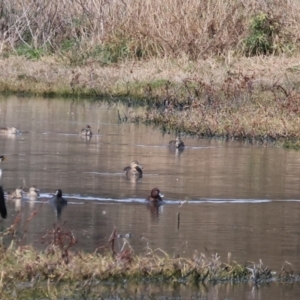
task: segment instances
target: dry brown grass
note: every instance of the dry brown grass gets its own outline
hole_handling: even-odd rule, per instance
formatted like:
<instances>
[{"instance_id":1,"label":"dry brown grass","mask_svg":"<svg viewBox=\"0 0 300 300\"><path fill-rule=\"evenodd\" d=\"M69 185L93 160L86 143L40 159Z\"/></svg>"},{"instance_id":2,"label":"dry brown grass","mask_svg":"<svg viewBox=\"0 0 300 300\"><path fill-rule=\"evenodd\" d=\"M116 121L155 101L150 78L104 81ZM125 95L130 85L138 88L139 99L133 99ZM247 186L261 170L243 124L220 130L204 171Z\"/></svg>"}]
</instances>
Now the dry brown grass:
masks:
<instances>
[{"instance_id":1,"label":"dry brown grass","mask_svg":"<svg viewBox=\"0 0 300 300\"><path fill-rule=\"evenodd\" d=\"M241 49L243 39L249 35L251 18L259 13L266 13L271 22L277 29L271 38L274 45L274 50L285 47L285 43L296 45L299 39L300 7L297 0L277 1L240 1L230 0L226 1L168 0L164 1L154 0L143 1L139 0L114 1L104 0L64 0L46 1L26 0L22 1L12 0L3 0L1 7L1 25L0 50L14 49L17 53L19 48L24 46L33 50L41 49L61 53L69 62L74 63L84 60L98 47L99 52L104 51L104 56L110 55L110 60L115 60L121 57L177 57L185 54L191 59L206 58L212 55L218 55Z\"/></svg>"},{"instance_id":2,"label":"dry brown grass","mask_svg":"<svg viewBox=\"0 0 300 300\"><path fill-rule=\"evenodd\" d=\"M154 96L165 95L165 83L169 81L176 85L188 80L200 80L208 84L213 83L219 87L230 74L237 74L241 73L246 76L255 76L256 85L262 84L271 86L275 83L291 87L297 83L300 71L299 56L289 57L284 55L278 56L242 58L236 58L229 54L225 59L211 58L206 60L190 61L185 55L176 60L155 58L145 61L125 61L116 65L99 66L98 62L94 62L86 66L76 67L71 67L51 57L46 57L36 61L28 60L24 57L14 56L0 60L0 92L21 92L37 94L55 94L84 95L95 96L95 94L105 94L114 96L121 95L136 96L140 98L146 96L147 88L150 86Z\"/></svg>"}]
</instances>

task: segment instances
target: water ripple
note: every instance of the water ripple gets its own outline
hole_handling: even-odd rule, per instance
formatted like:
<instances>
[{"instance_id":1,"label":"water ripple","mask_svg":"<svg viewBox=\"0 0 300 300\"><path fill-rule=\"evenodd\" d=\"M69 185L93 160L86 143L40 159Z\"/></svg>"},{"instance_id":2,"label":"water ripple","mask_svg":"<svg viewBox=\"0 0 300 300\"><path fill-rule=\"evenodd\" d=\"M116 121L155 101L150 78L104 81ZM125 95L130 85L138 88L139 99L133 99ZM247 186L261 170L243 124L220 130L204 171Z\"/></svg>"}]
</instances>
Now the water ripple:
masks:
<instances>
[{"instance_id":1,"label":"water ripple","mask_svg":"<svg viewBox=\"0 0 300 300\"><path fill-rule=\"evenodd\" d=\"M208 203L217 204L224 204L228 203L233 204L247 204L251 203L256 204L264 203L281 202L300 202L300 199L284 199L280 200L264 199L232 199L210 198L204 198L202 199L180 200L164 200L160 203L165 204L175 205L190 204L204 204ZM110 202L121 203L149 203L143 198L128 198L120 199L108 198L92 196L83 196L79 194L64 194L64 197L68 199L80 200L89 201ZM40 197L43 198L49 198L53 197L53 194L42 193Z\"/></svg>"}]
</instances>

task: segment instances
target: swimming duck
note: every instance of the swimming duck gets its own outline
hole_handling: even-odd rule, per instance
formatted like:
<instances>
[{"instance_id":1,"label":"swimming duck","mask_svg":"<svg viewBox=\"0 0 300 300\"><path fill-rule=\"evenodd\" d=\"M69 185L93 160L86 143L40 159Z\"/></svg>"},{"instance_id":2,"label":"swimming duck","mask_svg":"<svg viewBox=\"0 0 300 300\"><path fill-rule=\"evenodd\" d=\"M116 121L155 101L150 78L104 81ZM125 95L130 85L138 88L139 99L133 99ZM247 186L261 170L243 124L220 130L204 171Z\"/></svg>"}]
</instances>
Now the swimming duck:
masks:
<instances>
[{"instance_id":1,"label":"swimming duck","mask_svg":"<svg viewBox=\"0 0 300 300\"><path fill-rule=\"evenodd\" d=\"M63 190L60 189L56 190L55 195L50 199L50 203L52 207L53 206L56 212L57 219L59 220L61 215L62 211L67 204L68 201L64 198L62 196L62 191Z\"/></svg>"},{"instance_id":2,"label":"swimming duck","mask_svg":"<svg viewBox=\"0 0 300 300\"><path fill-rule=\"evenodd\" d=\"M178 137L177 135L176 140L171 140L169 143L169 147L174 147L180 149L184 148L185 146L183 142L179 136Z\"/></svg>"},{"instance_id":3,"label":"swimming duck","mask_svg":"<svg viewBox=\"0 0 300 300\"><path fill-rule=\"evenodd\" d=\"M0 186L0 213L2 218L6 218L7 216L7 211L5 203L4 192L2 186Z\"/></svg>"},{"instance_id":4,"label":"swimming duck","mask_svg":"<svg viewBox=\"0 0 300 300\"><path fill-rule=\"evenodd\" d=\"M142 177L143 171L142 172L143 167L140 165L138 161L134 160L135 161L132 161L130 165L126 167L125 167L123 171L127 178L128 177Z\"/></svg>"},{"instance_id":5,"label":"swimming duck","mask_svg":"<svg viewBox=\"0 0 300 300\"><path fill-rule=\"evenodd\" d=\"M29 199L34 200L38 197L40 196L40 190L36 188L38 187L34 186L31 186L28 191L27 194L26 194Z\"/></svg>"},{"instance_id":6,"label":"swimming duck","mask_svg":"<svg viewBox=\"0 0 300 300\"><path fill-rule=\"evenodd\" d=\"M88 124L86 127L81 130L79 134L82 136L92 136L92 133L91 128Z\"/></svg>"},{"instance_id":7,"label":"swimming duck","mask_svg":"<svg viewBox=\"0 0 300 300\"><path fill-rule=\"evenodd\" d=\"M54 195L51 199L52 201L59 202L63 203L63 202L67 203L67 200L66 199L62 197L62 191L61 189L57 189Z\"/></svg>"},{"instance_id":8,"label":"swimming duck","mask_svg":"<svg viewBox=\"0 0 300 300\"><path fill-rule=\"evenodd\" d=\"M153 188L151 192L151 195L145 199L148 201L154 202L158 202L162 201L162 197L164 197L161 193L159 189L157 188Z\"/></svg>"},{"instance_id":9,"label":"swimming duck","mask_svg":"<svg viewBox=\"0 0 300 300\"><path fill-rule=\"evenodd\" d=\"M0 128L0 134L21 134L21 130L20 132L17 128L13 127L4 127Z\"/></svg>"},{"instance_id":10,"label":"swimming duck","mask_svg":"<svg viewBox=\"0 0 300 300\"><path fill-rule=\"evenodd\" d=\"M8 192L7 197L8 200L12 200L21 199L23 198L25 193L23 189L23 187L18 187L20 188L16 188L12 193L10 192Z\"/></svg>"}]
</instances>

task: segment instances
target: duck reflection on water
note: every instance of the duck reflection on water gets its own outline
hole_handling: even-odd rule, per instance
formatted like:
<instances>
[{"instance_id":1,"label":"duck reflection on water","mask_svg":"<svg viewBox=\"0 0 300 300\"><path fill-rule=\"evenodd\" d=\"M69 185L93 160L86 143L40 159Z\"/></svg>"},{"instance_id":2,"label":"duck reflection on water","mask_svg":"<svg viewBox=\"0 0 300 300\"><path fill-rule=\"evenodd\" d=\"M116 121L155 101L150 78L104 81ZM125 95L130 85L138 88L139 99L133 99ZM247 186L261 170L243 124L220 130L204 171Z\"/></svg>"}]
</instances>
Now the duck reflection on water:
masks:
<instances>
[{"instance_id":1,"label":"duck reflection on water","mask_svg":"<svg viewBox=\"0 0 300 300\"><path fill-rule=\"evenodd\" d=\"M59 189L55 192L54 196L50 199L49 204L54 208L57 220L60 220L61 215L63 210L67 205L68 201L64 198L62 196L62 191L63 190Z\"/></svg>"},{"instance_id":2,"label":"duck reflection on water","mask_svg":"<svg viewBox=\"0 0 300 300\"><path fill-rule=\"evenodd\" d=\"M176 156L180 156L184 151L185 148L184 148L168 147L170 155L171 154L175 154Z\"/></svg>"},{"instance_id":3,"label":"duck reflection on water","mask_svg":"<svg viewBox=\"0 0 300 300\"><path fill-rule=\"evenodd\" d=\"M152 221L156 221L158 220L161 213L162 213L163 203L164 202L148 202L147 205L147 209L149 210L151 218Z\"/></svg>"}]
</instances>

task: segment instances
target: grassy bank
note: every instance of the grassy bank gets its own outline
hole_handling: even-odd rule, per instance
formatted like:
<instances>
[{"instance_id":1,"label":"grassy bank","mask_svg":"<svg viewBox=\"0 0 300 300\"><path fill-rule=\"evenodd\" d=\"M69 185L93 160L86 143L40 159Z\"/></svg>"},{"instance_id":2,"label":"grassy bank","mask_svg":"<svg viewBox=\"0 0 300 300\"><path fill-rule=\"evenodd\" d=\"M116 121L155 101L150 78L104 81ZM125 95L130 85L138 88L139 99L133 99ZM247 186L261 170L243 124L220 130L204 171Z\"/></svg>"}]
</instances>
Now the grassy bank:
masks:
<instances>
[{"instance_id":1,"label":"grassy bank","mask_svg":"<svg viewBox=\"0 0 300 300\"><path fill-rule=\"evenodd\" d=\"M39 3L33 0L27 0L22 2L3 0L1 18L0 65L0 92L50 96L104 98L117 102L120 97L132 103L149 105L148 113L133 120L159 125L165 130L212 138L236 139L262 143L276 142L288 147L300 147L299 114L299 75L300 6L298 0L280 1L252 1L248 3L232 0L223 2L213 1L142 1L138 0L124 1L93 1L89 0Z\"/></svg>"},{"instance_id":2,"label":"grassy bank","mask_svg":"<svg viewBox=\"0 0 300 300\"><path fill-rule=\"evenodd\" d=\"M299 57L289 57L281 56L243 58L229 57L223 61L215 58L194 62L183 57L175 61L170 59L153 59L141 62L124 61L117 64L98 67L96 63L88 66L74 67L66 66L49 56L37 61L28 60L22 57L11 57L0 61L0 91L34 95L78 97L89 97L95 99L106 98L113 101L118 101L119 97L126 99L132 103L145 104L149 106L149 112L132 121L140 121L158 125L164 129L203 137L220 137L228 139L237 139L263 143L268 142L279 142L287 146L298 147L300 135L299 126L300 120L299 110L300 98L298 77L300 72Z\"/></svg>"},{"instance_id":3,"label":"grassy bank","mask_svg":"<svg viewBox=\"0 0 300 300\"><path fill-rule=\"evenodd\" d=\"M118 236L116 230L113 231L107 244L98 248L91 254L71 251L76 241L74 234L62 227L56 226L48 231L42 239L46 249L42 252L34 250L31 246L16 246L13 241L8 248L1 246L0 251L0 264L1 270L0 285L1 295L12 296L17 292L27 293L35 291L38 293L42 292L54 296L62 285L68 284L70 293L75 288L78 293L88 292L101 283L106 284L113 282L142 283L175 283L187 285L193 284L226 283L244 283L249 281L255 284L273 281L290 283L300 280L299 276L292 271L290 266L283 267L278 273L263 265L262 260L258 263L248 263L240 264L232 260L229 252L227 260L222 262L217 254L208 256L202 253L195 252L192 258L171 257L160 249L152 250L146 247L144 255L136 255L133 250L128 239L123 238L123 245L118 251L115 246ZM13 235L15 225L12 225L3 235Z\"/></svg>"}]
</instances>

